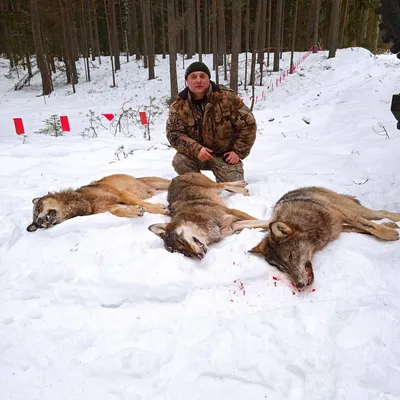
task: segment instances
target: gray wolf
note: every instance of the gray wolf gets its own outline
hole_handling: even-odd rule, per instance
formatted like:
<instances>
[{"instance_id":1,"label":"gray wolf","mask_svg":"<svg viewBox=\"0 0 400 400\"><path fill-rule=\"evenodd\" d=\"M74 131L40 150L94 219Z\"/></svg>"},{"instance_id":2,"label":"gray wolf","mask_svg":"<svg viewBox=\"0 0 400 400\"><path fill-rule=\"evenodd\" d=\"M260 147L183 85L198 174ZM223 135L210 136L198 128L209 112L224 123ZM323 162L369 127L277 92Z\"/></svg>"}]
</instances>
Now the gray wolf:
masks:
<instances>
[{"instance_id":1,"label":"gray wolf","mask_svg":"<svg viewBox=\"0 0 400 400\"><path fill-rule=\"evenodd\" d=\"M297 288L302 288L313 283L314 279L312 260L313 254L338 237L341 232L353 232L370 234L386 241L398 240L399 236L395 223L387 223L379 224L370 221L387 218L393 221L400 221L400 214L383 210L375 211L365 207L353 196L342 194L320 187L303 187L289 192L279 199L274 207L269 227L269 231L263 240L249 252L262 254L268 263L276 267L281 271L288 274Z\"/></svg>"},{"instance_id":2,"label":"gray wolf","mask_svg":"<svg viewBox=\"0 0 400 400\"><path fill-rule=\"evenodd\" d=\"M178 252L189 257L195 257L202 260L207 252L207 245L220 241L225 237L246 228L268 228L268 221L259 220L239 210L226 207L219 196L223 190L248 195L248 191L245 187L246 183L242 181L237 182L217 183L200 173L189 173L175 177L171 182L167 197L172 220L167 223L161 223L150 225L148 229L163 239L165 248L171 252Z\"/></svg>"},{"instance_id":3,"label":"gray wolf","mask_svg":"<svg viewBox=\"0 0 400 400\"><path fill-rule=\"evenodd\" d=\"M40 228L47 229L66 220L79 216L108 212L120 217L138 217L143 215L144 211L159 214L169 214L165 205L149 203L144 201L154 195L157 190L167 190L170 184L170 180L154 177L135 178L124 174L114 174L76 189L69 189L56 192L51 192L44 196L33 199L33 221L27 228L28 232L33 232Z\"/></svg>"},{"instance_id":4,"label":"gray wolf","mask_svg":"<svg viewBox=\"0 0 400 400\"><path fill-rule=\"evenodd\" d=\"M172 146L177 152L172 164L176 172L180 174L208 169L214 173L217 182L226 182L242 180L244 176L242 160L248 156L255 141L257 128L255 118L251 111L234 91L223 85L216 85L210 78L208 67L204 63L197 62L190 65L185 76L187 86L176 98L169 108L169 114L166 126L167 138ZM210 162L215 158L219 157L226 168L220 168L220 163Z\"/></svg>"}]
</instances>

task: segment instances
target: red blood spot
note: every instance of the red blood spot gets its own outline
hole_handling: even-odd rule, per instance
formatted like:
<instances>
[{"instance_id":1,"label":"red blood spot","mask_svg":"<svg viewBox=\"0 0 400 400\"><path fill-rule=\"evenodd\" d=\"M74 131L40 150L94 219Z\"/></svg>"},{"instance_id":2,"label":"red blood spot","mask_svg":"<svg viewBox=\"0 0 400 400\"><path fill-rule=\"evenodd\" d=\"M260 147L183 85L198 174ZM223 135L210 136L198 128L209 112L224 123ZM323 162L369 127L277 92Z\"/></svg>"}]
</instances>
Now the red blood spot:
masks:
<instances>
[{"instance_id":1,"label":"red blood spot","mask_svg":"<svg viewBox=\"0 0 400 400\"><path fill-rule=\"evenodd\" d=\"M274 282L274 286L276 287L276 282Z\"/></svg>"},{"instance_id":2,"label":"red blood spot","mask_svg":"<svg viewBox=\"0 0 400 400\"><path fill-rule=\"evenodd\" d=\"M233 265L235 265L235 261L233 261Z\"/></svg>"},{"instance_id":3,"label":"red blood spot","mask_svg":"<svg viewBox=\"0 0 400 400\"><path fill-rule=\"evenodd\" d=\"M312 292L315 292L316 291L315 287L313 290L312 288Z\"/></svg>"},{"instance_id":4,"label":"red blood spot","mask_svg":"<svg viewBox=\"0 0 400 400\"><path fill-rule=\"evenodd\" d=\"M277 281L279 280L280 279L274 276L271 278L276 281Z\"/></svg>"},{"instance_id":5,"label":"red blood spot","mask_svg":"<svg viewBox=\"0 0 400 400\"><path fill-rule=\"evenodd\" d=\"M292 293L292 295L295 295L296 294L293 290Z\"/></svg>"}]
</instances>

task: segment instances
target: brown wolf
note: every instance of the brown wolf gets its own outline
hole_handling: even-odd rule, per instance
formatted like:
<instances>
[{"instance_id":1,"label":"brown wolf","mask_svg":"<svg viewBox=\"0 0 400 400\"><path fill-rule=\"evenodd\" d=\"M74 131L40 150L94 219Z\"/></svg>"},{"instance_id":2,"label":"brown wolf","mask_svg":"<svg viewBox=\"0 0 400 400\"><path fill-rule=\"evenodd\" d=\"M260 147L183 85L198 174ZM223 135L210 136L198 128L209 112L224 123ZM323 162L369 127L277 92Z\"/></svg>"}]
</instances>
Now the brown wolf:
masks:
<instances>
[{"instance_id":1,"label":"brown wolf","mask_svg":"<svg viewBox=\"0 0 400 400\"><path fill-rule=\"evenodd\" d=\"M49 228L66 220L78 216L91 215L108 211L113 214L120 217L138 217L143 215L144 211L159 214L168 214L167 208L161 204L154 204L143 201L153 196L157 190L166 190L170 184L169 180L156 177L151 177L135 178L131 176L122 174L114 174L93 182L88 185L79 188L75 190L69 189L58 192L49 193L42 197L33 199L33 222L26 228L30 232L36 231L39 228Z\"/></svg>"},{"instance_id":2,"label":"brown wolf","mask_svg":"<svg viewBox=\"0 0 400 400\"><path fill-rule=\"evenodd\" d=\"M242 181L219 183L213 181L201 173L187 173L173 178L168 191L168 202L172 220L168 223L153 224L148 229L163 239L165 248L171 252L178 252L190 257L204 258L207 251L207 245L217 242L229 235L246 228L268 228L268 221L258 220L244 212L226 207L223 203L218 194L224 190L248 195L248 191L245 187L246 183Z\"/></svg>"},{"instance_id":3,"label":"brown wolf","mask_svg":"<svg viewBox=\"0 0 400 400\"><path fill-rule=\"evenodd\" d=\"M394 229L398 226L393 223L378 224L370 221L387 218L393 221L400 221L400 213L395 213L383 210L375 211L362 206L355 197L337 193L321 187L305 187L287 193L275 204L268 234L257 246L249 252L262 254L268 263L288 274L297 288L301 288L312 283L314 279L312 260L313 254L338 237L341 232L354 232L371 234L383 240L398 240L400 234Z\"/></svg>"}]
</instances>

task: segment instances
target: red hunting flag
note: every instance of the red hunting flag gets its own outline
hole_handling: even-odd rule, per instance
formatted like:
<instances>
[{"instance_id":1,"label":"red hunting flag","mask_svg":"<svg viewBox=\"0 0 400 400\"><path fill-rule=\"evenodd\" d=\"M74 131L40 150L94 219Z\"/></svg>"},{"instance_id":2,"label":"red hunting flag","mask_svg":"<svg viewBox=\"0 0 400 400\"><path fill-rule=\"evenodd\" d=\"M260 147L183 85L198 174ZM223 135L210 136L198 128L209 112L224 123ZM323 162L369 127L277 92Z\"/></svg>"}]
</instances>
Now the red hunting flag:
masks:
<instances>
[{"instance_id":1,"label":"red hunting flag","mask_svg":"<svg viewBox=\"0 0 400 400\"><path fill-rule=\"evenodd\" d=\"M23 123L22 118L13 118L14 123L15 127L15 130L17 135L24 134L25 132Z\"/></svg>"},{"instance_id":2,"label":"red hunting flag","mask_svg":"<svg viewBox=\"0 0 400 400\"><path fill-rule=\"evenodd\" d=\"M110 120L110 122L114 119L115 115L111 113L104 113L102 114L109 122Z\"/></svg>"},{"instance_id":3,"label":"red hunting flag","mask_svg":"<svg viewBox=\"0 0 400 400\"><path fill-rule=\"evenodd\" d=\"M140 120L140 121L142 125L146 125L148 124L147 115L146 117L146 112L139 112Z\"/></svg>"},{"instance_id":4,"label":"red hunting flag","mask_svg":"<svg viewBox=\"0 0 400 400\"><path fill-rule=\"evenodd\" d=\"M60 120L62 129L64 132L68 132L70 131L70 127L68 117L66 116L60 116Z\"/></svg>"}]
</instances>

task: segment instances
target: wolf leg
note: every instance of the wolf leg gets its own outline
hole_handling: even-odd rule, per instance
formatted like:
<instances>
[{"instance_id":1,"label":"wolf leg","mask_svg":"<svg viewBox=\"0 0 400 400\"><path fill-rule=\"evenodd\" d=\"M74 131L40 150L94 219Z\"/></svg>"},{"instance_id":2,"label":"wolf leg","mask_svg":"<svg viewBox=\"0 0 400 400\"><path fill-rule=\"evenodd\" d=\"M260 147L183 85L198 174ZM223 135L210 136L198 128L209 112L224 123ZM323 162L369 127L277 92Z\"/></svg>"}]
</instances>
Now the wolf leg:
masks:
<instances>
[{"instance_id":1,"label":"wolf leg","mask_svg":"<svg viewBox=\"0 0 400 400\"><path fill-rule=\"evenodd\" d=\"M240 231L247 228L263 228L267 230L269 229L270 220L241 220L243 221L238 221L233 223L232 226L233 231L236 232Z\"/></svg>"},{"instance_id":2,"label":"wolf leg","mask_svg":"<svg viewBox=\"0 0 400 400\"><path fill-rule=\"evenodd\" d=\"M380 220L384 218L387 218L393 221L400 221L400 213L397 213L384 210L373 210L361 205L357 204L356 208L356 212L360 214L362 217L368 220Z\"/></svg>"},{"instance_id":3,"label":"wolf leg","mask_svg":"<svg viewBox=\"0 0 400 400\"><path fill-rule=\"evenodd\" d=\"M347 225L343 225L342 232L349 232L365 234L370 234L370 232L354 227ZM399 227L396 223L392 222L386 222L382 223L377 225L379 225L395 229L399 228Z\"/></svg>"},{"instance_id":4,"label":"wolf leg","mask_svg":"<svg viewBox=\"0 0 400 400\"><path fill-rule=\"evenodd\" d=\"M240 218L240 220L256 220L258 219L246 213L239 210L226 207L226 211L230 214Z\"/></svg>"},{"instance_id":5,"label":"wolf leg","mask_svg":"<svg viewBox=\"0 0 400 400\"><path fill-rule=\"evenodd\" d=\"M139 181L157 190L165 190L169 188L171 181L169 180L157 177L143 177L141 178L135 178Z\"/></svg>"},{"instance_id":6,"label":"wolf leg","mask_svg":"<svg viewBox=\"0 0 400 400\"><path fill-rule=\"evenodd\" d=\"M121 217L131 217L129 218L139 217L143 216L144 212L143 208L139 206L125 205L116 205L111 207L110 206L109 212L116 216Z\"/></svg>"},{"instance_id":7,"label":"wolf leg","mask_svg":"<svg viewBox=\"0 0 400 400\"><path fill-rule=\"evenodd\" d=\"M140 206L147 212L156 214L169 215L168 208L162 204L156 203L152 203L146 202L140 199L128 191L120 191L119 195L121 202L125 203L129 205L135 205Z\"/></svg>"},{"instance_id":8,"label":"wolf leg","mask_svg":"<svg viewBox=\"0 0 400 400\"><path fill-rule=\"evenodd\" d=\"M209 189L215 189L219 193L225 190L229 191L243 194L248 196L248 190L244 187L248 184L244 181L222 182L216 182L207 177L207 176L200 173L195 175L192 174L189 179L189 174L187 174L188 183L201 187Z\"/></svg>"},{"instance_id":9,"label":"wolf leg","mask_svg":"<svg viewBox=\"0 0 400 400\"><path fill-rule=\"evenodd\" d=\"M398 240L399 236L398 232L394 229L386 226L383 224L377 224L366 219L358 215L354 214L345 214L345 224L349 225L349 227L358 229L362 231L367 232L383 240L390 241Z\"/></svg>"}]
</instances>

